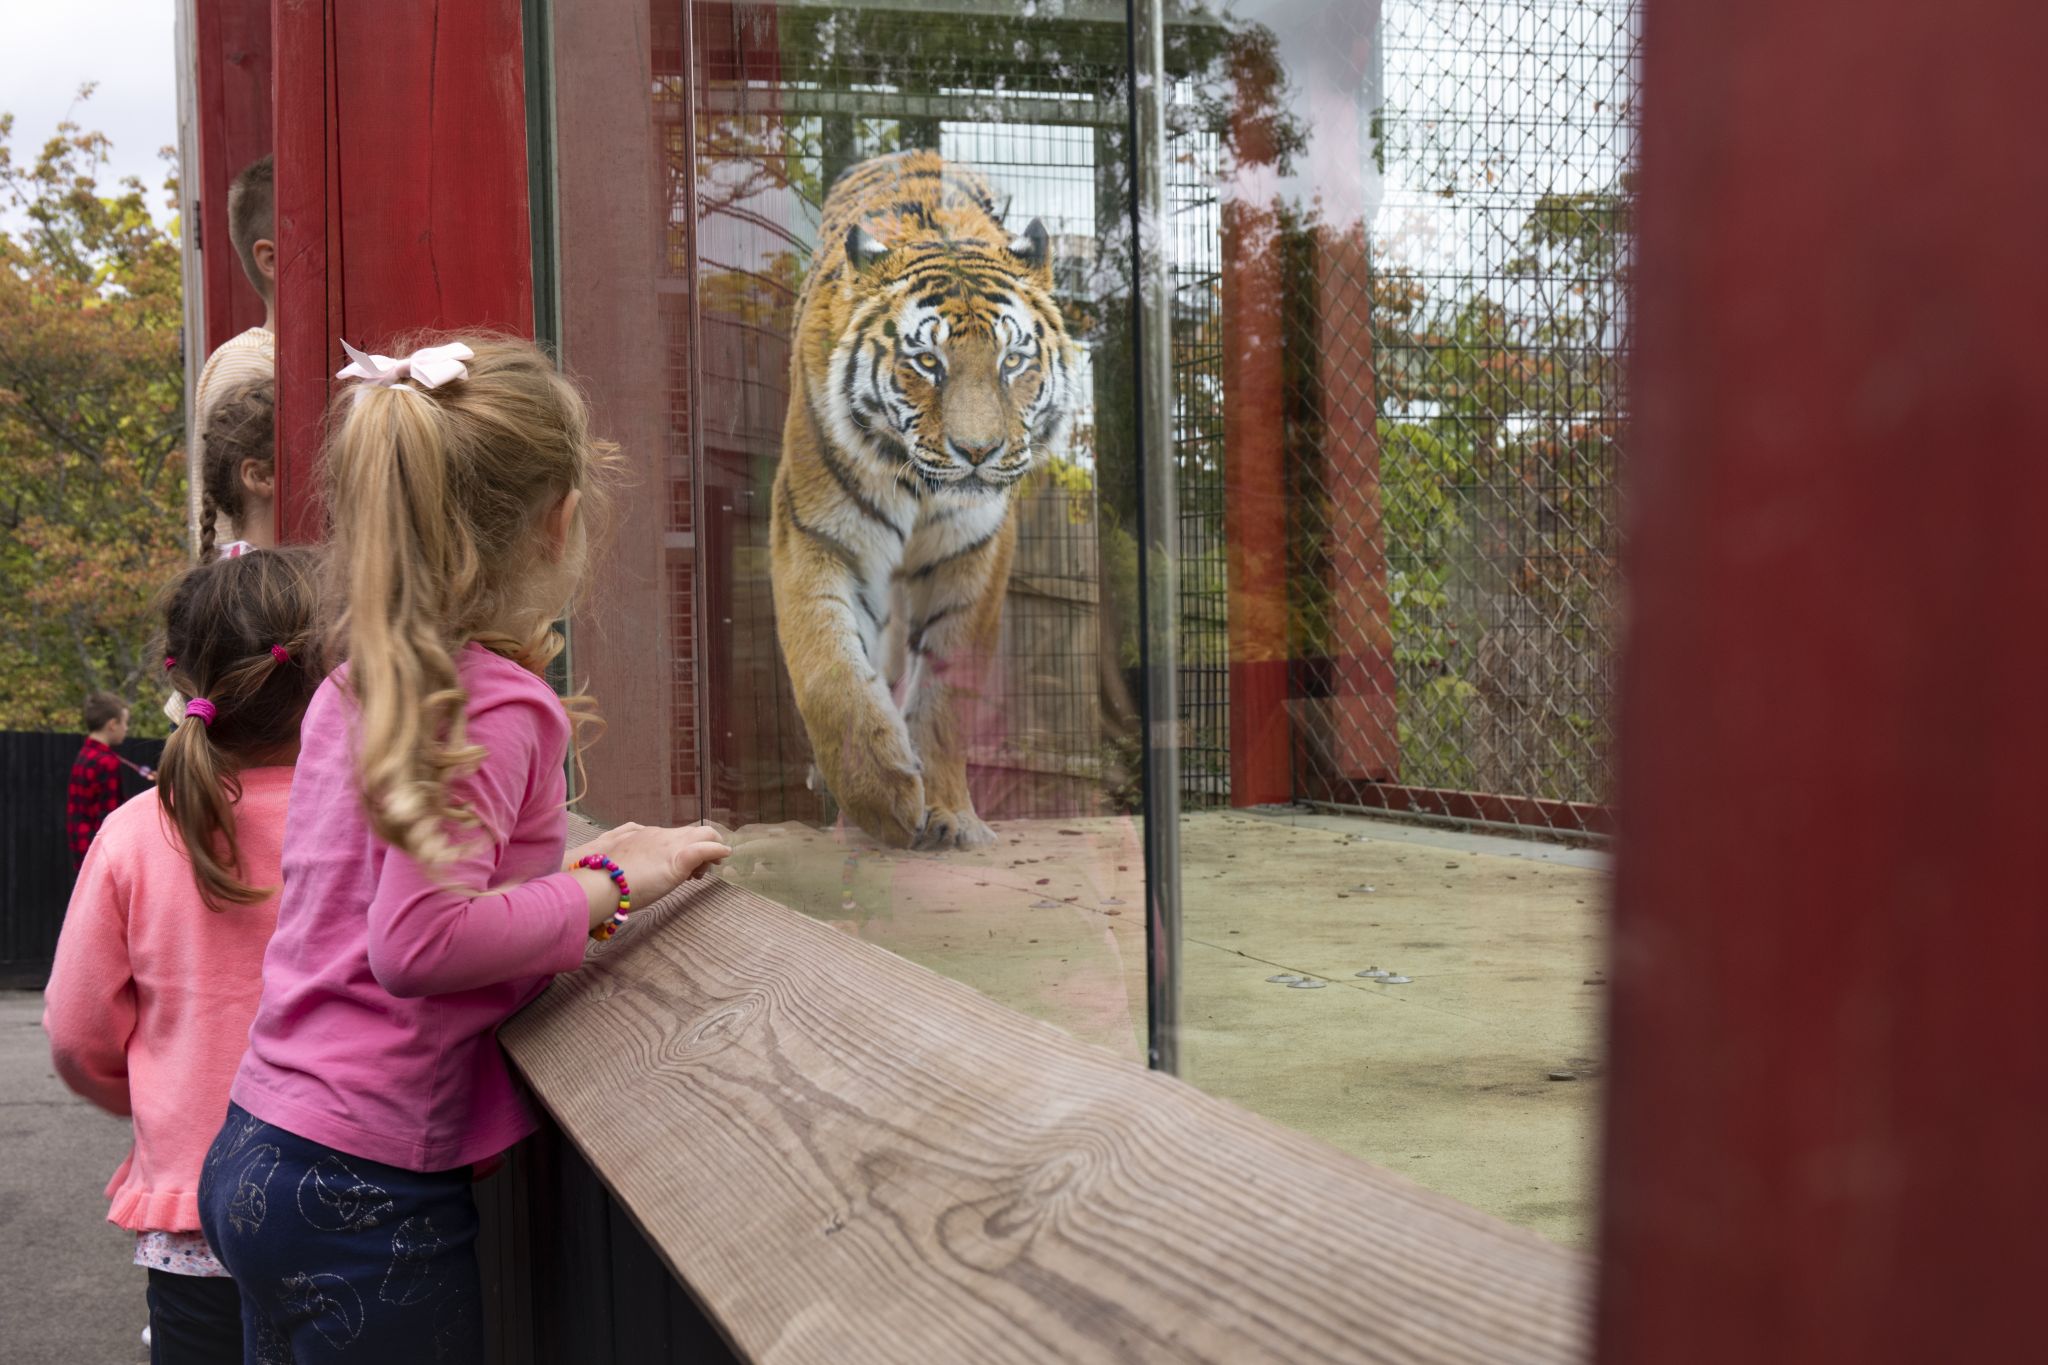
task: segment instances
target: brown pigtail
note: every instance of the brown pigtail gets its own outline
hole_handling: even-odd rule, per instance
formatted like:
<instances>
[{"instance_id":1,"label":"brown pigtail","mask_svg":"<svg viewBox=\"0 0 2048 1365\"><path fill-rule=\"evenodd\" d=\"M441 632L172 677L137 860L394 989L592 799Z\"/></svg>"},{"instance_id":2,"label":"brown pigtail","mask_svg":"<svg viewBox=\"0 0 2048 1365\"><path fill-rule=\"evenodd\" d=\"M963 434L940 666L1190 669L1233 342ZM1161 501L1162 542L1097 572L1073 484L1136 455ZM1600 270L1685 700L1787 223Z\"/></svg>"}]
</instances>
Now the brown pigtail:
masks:
<instances>
[{"instance_id":1,"label":"brown pigtail","mask_svg":"<svg viewBox=\"0 0 2048 1365\"><path fill-rule=\"evenodd\" d=\"M236 876L240 861L235 833L234 806L240 795L235 765L216 752L208 734L208 724L189 712L170 735L162 756L158 784L159 800L175 826L192 868L194 879L208 908L219 910L230 904L252 904L267 898L270 889L251 887Z\"/></svg>"},{"instance_id":2,"label":"brown pigtail","mask_svg":"<svg viewBox=\"0 0 2048 1365\"><path fill-rule=\"evenodd\" d=\"M170 586L165 601L164 653L175 661L169 679L182 695L211 703L211 716L191 703L167 742L159 767L158 800L190 861L196 886L210 909L266 900L276 889L253 886L243 879L235 823L241 772L249 766L287 761L297 742L300 721L321 675L311 664L317 632L317 557L313 551L294 547L201 562Z\"/></svg>"},{"instance_id":3,"label":"brown pigtail","mask_svg":"<svg viewBox=\"0 0 2048 1365\"><path fill-rule=\"evenodd\" d=\"M208 489L202 492L200 531L200 542L197 562L203 564L217 558L217 530L218 504L213 492Z\"/></svg>"}]
</instances>

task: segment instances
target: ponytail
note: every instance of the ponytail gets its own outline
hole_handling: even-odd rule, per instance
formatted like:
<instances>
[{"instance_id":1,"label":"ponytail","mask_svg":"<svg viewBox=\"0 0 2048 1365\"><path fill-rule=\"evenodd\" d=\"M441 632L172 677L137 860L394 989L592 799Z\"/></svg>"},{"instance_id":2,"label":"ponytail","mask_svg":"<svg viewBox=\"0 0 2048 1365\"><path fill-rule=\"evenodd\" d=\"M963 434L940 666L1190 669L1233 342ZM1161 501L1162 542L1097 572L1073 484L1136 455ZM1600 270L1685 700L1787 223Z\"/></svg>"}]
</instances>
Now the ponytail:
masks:
<instances>
[{"instance_id":1,"label":"ponytail","mask_svg":"<svg viewBox=\"0 0 2048 1365\"><path fill-rule=\"evenodd\" d=\"M583 400L543 354L524 340L465 336L471 354L462 374L428 389L409 382L362 383L344 390L331 417L324 492L332 520L330 581L339 606L328 642L329 657L347 659L347 685L357 705L357 770L366 817L374 834L429 868L448 859L480 822L449 788L481 763L485 751L466 737L467 704L457 659L473 641L539 674L563 646L552 626L580 576L582 522L598 509L612 447L590 439ZM541 523L574 490L584 494L572 542L559 562L542 548ZM595 716L586 699L572 698L565 704L580 738Z\"/></svg>"},{"instance_id":2,"label":"ponytail","mask_svg":"<svg viewBox=\"0 0 2048 1365\"><path fill-rule=\"evenodd\" d=\"M175 826L202 898L209 909L220 910L231 904L254 904L268 897L272 889L254 887L239 879L240 856L233 809L240 798L239 767L230 756L219 752L210 741L207 723L188 710L167 740L159 766L158 791L161 805Z\"/></svg>"},{"instance_id":3,"label":"ponytail","mask_svg":"<svg viewBox=\"0 0 2048 1365\"><path fill-rule=\"evenodd\" d=\"M264 901L276 890L250 884L243 876L234 810L241 797L240 773L253 763L275 760L296 743L301 718L320 677L317 661L315 555L306 549L281 549L200 563L172 584L166 595L164 647L172 685L191 699L166 744L158 770L158 801L188 858L203 901L213 911Z\"/></svg>"},{"instance_id":4,"label":"ponytail","mask_svg":"<svg viewBox=\"0 0 2048 1365\"><path fill-rule=\"evenodd\" d=\"M334 448L338 505L350 509L352 548L335 566L345 607L337 623L346 634L350 689L358 704L359 778L373 832L426 865L444 861L453 850L447 829L474 827L474 816L450 802L446 785L481 762L483 750L466 742L466 694L459 681L455 644L439 629L451 606L477 592L479 552L450 497L447 443L431 399L405 385L360 389Z\"/></svg>"}]
</instances>

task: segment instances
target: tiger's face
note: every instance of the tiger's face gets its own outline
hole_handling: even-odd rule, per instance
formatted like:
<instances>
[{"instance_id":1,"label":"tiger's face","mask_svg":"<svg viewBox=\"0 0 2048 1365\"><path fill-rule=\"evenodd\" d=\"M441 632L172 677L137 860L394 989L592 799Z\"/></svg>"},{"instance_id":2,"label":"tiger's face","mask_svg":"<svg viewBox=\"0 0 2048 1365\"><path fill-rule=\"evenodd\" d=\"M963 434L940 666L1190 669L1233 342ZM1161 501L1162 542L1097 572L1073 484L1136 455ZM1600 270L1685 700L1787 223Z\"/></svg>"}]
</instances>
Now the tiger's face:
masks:
<instances>
[{"instance_id":1,"label":"tiger's face","mask_svg":"<svg viewBox=\"0 0 2048 1365\"><path fill-rule=\"evenodd\" d=\"M1025 234L1006 245L975 241L914 239L892 247L879 244L857 227L848 236L847 253L856 288L865 294L834 363L836 385L849 402L853 422L876 447L929 490L969 496L1002 494L1026 474L1039 454L1059 436L1071 407L1073 351L1050 293L1051 274L1045 230L1035 220Z\"/></svg>"}]
</instances>

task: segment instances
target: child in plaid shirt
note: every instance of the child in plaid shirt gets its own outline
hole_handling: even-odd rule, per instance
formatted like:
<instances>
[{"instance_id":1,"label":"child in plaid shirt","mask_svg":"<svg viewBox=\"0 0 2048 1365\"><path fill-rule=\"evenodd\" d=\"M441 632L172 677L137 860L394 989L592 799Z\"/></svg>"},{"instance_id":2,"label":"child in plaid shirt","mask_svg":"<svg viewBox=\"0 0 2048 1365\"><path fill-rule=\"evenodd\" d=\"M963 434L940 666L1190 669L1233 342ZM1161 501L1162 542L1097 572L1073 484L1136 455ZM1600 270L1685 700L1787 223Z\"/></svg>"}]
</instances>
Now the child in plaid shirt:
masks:
<instances>
[{"instance_id":1,"label":"child in plaid shirt","mask_svg":"<svg viewBox=\"0 0 2048 1365\"><path fill-rule=\"evenodd\" d=\"M102 691L89 695L83 712L87 737L73 765L69 783L67 810L67 833L75 869L81 866L91 842L105 819L120 803L120 761L114 750L127 737L129 706L118 697Z\"/></svg>"}]
</instances>

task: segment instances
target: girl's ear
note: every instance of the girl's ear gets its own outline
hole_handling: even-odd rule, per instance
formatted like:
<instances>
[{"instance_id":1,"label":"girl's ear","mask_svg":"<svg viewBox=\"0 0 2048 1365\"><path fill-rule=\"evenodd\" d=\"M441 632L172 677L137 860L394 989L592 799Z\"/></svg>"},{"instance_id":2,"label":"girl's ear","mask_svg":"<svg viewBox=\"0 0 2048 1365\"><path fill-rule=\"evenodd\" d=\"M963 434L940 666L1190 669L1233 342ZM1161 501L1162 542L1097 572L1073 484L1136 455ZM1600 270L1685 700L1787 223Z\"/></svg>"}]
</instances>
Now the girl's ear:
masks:
<instances>
[{"instance_id":1,"label":"girl's ear","mask_svg":"<svg viewBox=\"0 0 2048 1365\"><path fill-rule=\"evenodd\" d=\"M275 477L274 462L252 458L242 460L238 473L244 489L251 495L266 502L274 500Z\"/></svg>"},{"instance_id":2,"label":"girl's ear","mask_svg":"<svg viewBox=\"0 0 2048 1365\"><path fill-rule=\"evenodd\" d=\"M567 554L576 510L583 494L580 489L571 489L546 514L542 525L545 550L551 562L560 563Z\"/></svg>"}]
</instances>

